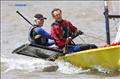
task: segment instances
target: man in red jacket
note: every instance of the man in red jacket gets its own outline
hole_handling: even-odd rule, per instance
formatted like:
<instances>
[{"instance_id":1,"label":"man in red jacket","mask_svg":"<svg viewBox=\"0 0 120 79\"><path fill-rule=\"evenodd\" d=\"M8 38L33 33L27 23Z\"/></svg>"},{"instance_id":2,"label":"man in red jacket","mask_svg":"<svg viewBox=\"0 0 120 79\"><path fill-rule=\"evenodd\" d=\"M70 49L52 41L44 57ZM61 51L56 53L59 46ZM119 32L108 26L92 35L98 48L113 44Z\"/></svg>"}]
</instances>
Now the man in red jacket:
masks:
<instances>
[{"instance_id":1,"label":"man in red jacket","mask_svg":"<svg viewBox=\"0 0 120 79\"><path fill-rule=\"evenodd\" d=\"M62 19L62 12L59 8L55 8L51 13L53 17L55 20L54 24L53 22L52 24L51 31L51 35L55 41L57 46L61 49L65 48L66 49L65 54L67 50L67 52L75 52L88 49L97 48L97 46L93 44L75 44L72 42L72 38L73 40L76 36L84 34L83 33L83 32L79 30L76 30L78 29L74 26L72 24L70 21Z\"/></svg>"},{"instance_id":2,"label":"man in red jacket","mask_svg":"<svg viewBox=\"0 0 120 79\"><path fill-rule=\"evenodd\" d=\"M76 36L81 35L84 33L82 31L78 30L77 29L75 26L73 26L71 22L67 20L62 19L62 12L59 8L55 8L51 13L53 17L55 20L54 24L53 22L52 24L51 31L51 35L54 39L56 43L57 46L62 49L66 46L67 46L67 51L69 52L73 52L80 51L81 50L80 45L76 44L78 45L72 44L72 39Z\"/></svg>"}]
</instances>

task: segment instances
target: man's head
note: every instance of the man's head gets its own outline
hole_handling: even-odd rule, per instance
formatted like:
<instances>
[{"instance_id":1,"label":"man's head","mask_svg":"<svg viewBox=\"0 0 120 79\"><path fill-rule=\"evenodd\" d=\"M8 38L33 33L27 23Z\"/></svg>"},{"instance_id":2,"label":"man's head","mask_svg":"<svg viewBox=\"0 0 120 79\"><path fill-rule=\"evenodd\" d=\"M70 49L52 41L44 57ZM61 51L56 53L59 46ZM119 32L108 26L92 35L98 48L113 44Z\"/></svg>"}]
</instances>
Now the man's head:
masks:
<instances>
[{"instance_id":1,"label":"man's head","mask_svg":"<svg viewBox=\"0 0 120 79\"><path fill-rule=\"evenodd\" d=\"M54 8L51 13L53 17L56 21L61 21L62 19L62 11L58 8Z\"/></svg>"},{"instance_id":2,"label":"man's head","mask_svg":"<svg viewBox=\"0 0 120 79\"><path fill-rule=\"evenodd\" d=\"M35 25L42 26L43 26L44 22L44 19L48 19L45 17L44 18L42 14L35 14L34 18L35 24Z\"/></svg>"}]
</instances>

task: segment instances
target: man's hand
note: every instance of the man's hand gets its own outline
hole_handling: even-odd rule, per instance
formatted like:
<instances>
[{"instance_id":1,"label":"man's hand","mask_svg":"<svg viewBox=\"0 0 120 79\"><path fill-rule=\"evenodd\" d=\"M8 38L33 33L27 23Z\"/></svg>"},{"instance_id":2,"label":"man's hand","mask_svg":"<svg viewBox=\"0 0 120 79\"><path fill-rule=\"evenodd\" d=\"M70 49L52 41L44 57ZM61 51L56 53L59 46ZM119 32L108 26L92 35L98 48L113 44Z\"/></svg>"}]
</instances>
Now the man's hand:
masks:
<instances>
[{"instance_id":1,"label":"man's hand","mask_svg":"<svg viewBox=\"0 0 120 79\"><path fill-rule=\"evenodd\" d=\"M82 35L84 33L82 31L78 30L78 31L74 33L71 37L72 37L72 39L79 35Z\"/></svg>"},{"instance_id":2,"label":"man's hand","mask_svg":"<svg viewBox=\"0 0 120 79\"><path fill-rule=\"evenodd\" d=\"M78 30L77 33L77 35L82 35L84 33L82 31Z\"/></svg>"}]
</instances>

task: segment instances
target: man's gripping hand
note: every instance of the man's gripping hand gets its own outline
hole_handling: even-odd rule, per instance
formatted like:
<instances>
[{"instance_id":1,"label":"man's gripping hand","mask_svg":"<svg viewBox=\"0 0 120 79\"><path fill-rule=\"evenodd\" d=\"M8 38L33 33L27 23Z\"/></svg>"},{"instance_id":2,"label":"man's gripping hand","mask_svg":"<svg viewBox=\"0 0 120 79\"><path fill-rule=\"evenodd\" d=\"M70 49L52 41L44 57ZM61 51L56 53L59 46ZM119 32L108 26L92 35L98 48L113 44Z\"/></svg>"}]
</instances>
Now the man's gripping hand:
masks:
<instances>
[{"instance_id":1,"label":"man's gripping hand","mask_svg":"<svg viewBox=\"0 0 120 79\"><path fill-rule=\"evenodd\" d=\"M84 33L82 31L78 30L76 35L83 35Z\"/></svg>"}]
</instances>

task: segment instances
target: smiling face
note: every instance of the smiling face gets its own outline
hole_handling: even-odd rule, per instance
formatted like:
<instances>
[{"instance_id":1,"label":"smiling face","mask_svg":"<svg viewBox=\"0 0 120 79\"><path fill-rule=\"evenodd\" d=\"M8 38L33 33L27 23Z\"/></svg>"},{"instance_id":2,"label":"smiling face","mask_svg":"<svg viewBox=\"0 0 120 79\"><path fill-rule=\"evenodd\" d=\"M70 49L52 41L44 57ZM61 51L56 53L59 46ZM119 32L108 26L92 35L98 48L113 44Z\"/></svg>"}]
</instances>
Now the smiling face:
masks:
<instances>
[{"instance_id":1,"label":"smiling face","mask_svg":"<svg viewBox=\"0 0 120 79\"><path fill-rule=\"evenodd\" d=\"M35 25L42 26L43 26L44 22L44 19L35 19Z\"/></svg>"},{"instance_id":2,"label":"smiling face","mask_svg":"<svg viewBox=\"0 0 120 79\"><path fill-rule=\"evenodd\" d=\"M61 21L62 19L62 12L59 10L57 10L52 13L53 17L56 21Z\"/></svg>"}]
</instances>

